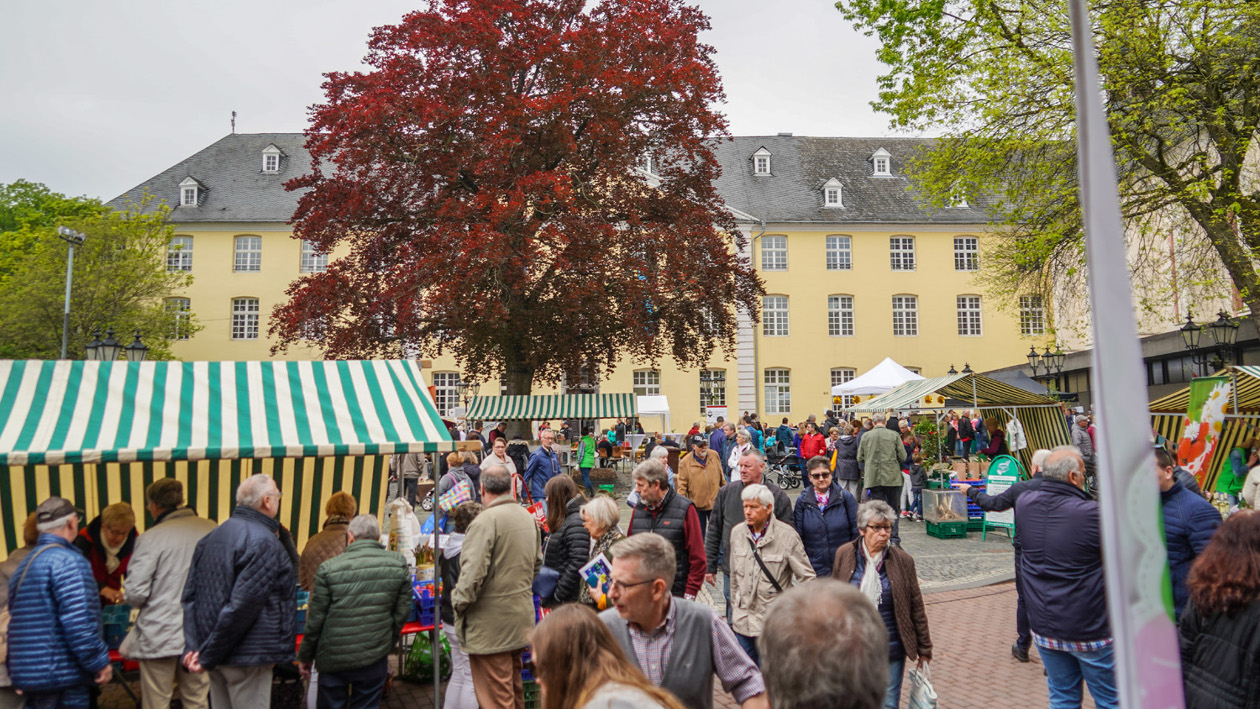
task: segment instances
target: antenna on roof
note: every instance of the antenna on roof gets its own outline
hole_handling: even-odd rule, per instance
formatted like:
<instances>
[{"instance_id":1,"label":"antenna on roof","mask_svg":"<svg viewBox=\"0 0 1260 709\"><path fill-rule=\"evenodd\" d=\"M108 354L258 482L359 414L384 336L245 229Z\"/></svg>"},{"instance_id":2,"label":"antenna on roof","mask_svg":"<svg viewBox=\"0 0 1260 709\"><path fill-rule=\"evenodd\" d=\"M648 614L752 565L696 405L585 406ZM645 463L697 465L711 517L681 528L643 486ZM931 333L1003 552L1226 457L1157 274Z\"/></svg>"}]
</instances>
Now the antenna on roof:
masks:
<instances>
[{"instance_id":1,"label":"antenna on roof","mask_svg":"<svg viewBox=\"0 0 1260 709\"><path fill-rule=\"evenodd\" d=\"M237 113L234 109L231 113L231 132L235 135L235 128Z\"/></svg>"}]
</instances>

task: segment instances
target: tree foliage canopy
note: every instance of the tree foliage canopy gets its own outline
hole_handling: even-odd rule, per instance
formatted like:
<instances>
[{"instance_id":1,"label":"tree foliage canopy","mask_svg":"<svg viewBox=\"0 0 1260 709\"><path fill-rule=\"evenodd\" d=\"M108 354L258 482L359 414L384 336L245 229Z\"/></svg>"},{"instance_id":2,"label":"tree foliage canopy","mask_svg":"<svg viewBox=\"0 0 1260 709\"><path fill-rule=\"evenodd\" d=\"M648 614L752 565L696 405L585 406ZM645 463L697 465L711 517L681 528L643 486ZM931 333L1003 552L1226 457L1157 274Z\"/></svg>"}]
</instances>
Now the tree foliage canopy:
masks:
<instances>
[{"instance_id":1,"label":"tree foliage canopy","mask_svg":"<svg viewBox=\"0 0 1260 709\"><path fill-rule=\"evenodd\" d=\"M648 361L667 354L684 366L704 362L718 345L734 347L737 307L753 314L761 283L739 251L744 244L713 186L719 169L710 142L726 135L726 122L713 106L724 98L710 47L697 40L709 21L680 0L605 0L587 7L583 0L434 0L429 6L373 33L366 58L370 71L327 75L325 103L313 107L308 139L313 171L289 184L304 190L295 219L295 235L327 250L346 245L350 254L295 283L271 322L281 347L312 335L329 356L374 356L399 350L429 356L452 350L466 373L503 376L511 393L529 393L531 380L555 381L565 375L597 376L624 354ZM653 175L640 168L645 155L652 157Z\"/></svg>"},{"instance_id":2,"label":"tree foliage canopy","mask_svg":"<svg viewBox=\"0 0 1260 709\"><path fill-rule=\"evenodd\" d=\"M84 358L84 345L98 332L113 328L120 343L129 344L132 332L139 329L151 359L169 359L173 320L163 300L191 284L192 275L166 271L166 256L173 229L165 223L170 210L161 208L142 215L140 208L122 213L104 208L83 208L80 217L50 201L57 214L27 212L25 226L13 233L29 236L29 249L15 264L11 276L0 283L0 359L54 359L60 356L68 245L56 234L56 226L66 226L87 235L84 244L75 248L68 356L72 359ZM200 329L190 315L180 326L188 336ZM40 184L31 193L47 192Z\"/></svg>"},{"instance_id":3,"label":"tree foliage canopy","mask_svg":"<svg viewBox=\"0 0 1260 709\"><path fill-rule=\"evenodd\" d=\"M37 230L42 227L55 227L61 220L87 217L102 213L106 208L98 200L85 197L72 198L52 191L42 184L19 179L9 184L0 184L0 286L11 275L18 265L33 249L39 237Z\"/></svg>"},{"instance_id":4,"label":"tree foliage canopy","mask_svg":"<svg viewBox=\"0 0 1260 709\"><path fill-rule=\"evenodd\" d=\"M942 200L953 194L990 195L1003 238L988 260L997 290L1009 292L1078 293L1083 237L1077 182L1070 27L1066 4L1045 0L841 0L835 4L845 16L882 41L879 59L887 66L876 107L891 115L894 127L908 129L944 128L948 136L913 171L921 186ZM1255 316L1260 319L1260 280L1256 271L1260 236L1260 201L1257 194L1255 147L1260 109L1260 4L1233 0L1103 0L1092 2L1091 16L1121 189L1122 204L1138 281L1167 280L1168 240L1176 236L1182 283L1217 287L1222 266Z\"/></svg>"}]
</instances>

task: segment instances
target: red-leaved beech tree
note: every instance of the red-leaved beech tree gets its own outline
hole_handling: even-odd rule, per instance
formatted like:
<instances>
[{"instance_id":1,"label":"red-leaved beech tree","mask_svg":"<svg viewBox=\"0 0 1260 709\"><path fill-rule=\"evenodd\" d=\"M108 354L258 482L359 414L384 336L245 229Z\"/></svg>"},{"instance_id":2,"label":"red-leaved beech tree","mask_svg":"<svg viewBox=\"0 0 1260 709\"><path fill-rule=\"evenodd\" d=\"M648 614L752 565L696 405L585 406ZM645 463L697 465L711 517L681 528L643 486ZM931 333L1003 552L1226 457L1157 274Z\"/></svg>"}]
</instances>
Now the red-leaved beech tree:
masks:
<instances>
[{"instance_id":1,"label":"red-leaved beech tree","mask_svg":"<svg viewBox=\"0 0 1260 709\"><path fill-rule=\"evenodd\" d=\"M293 235L325 251L348 251L326 268L291 284L288 302L274 309L271 330L279 349L312 338L328 358L454 354L466 375L501 377L510 394L528 394L534 381L598 377L622 357L653 361L668 355L681 366L695 366L735 344L737 309L754 316L763 285L741 252L744 242L713 186L719 170L711 145L726 136L726 121L715 107L724 97L710 47L697 39L709 22L699 10L674 0L574 0L436 0L427 8L372 33L365 72L328 74L325 102L314 107L307 139L313 169L288 185L302 191Z\"/></svg>"}]
</instances>

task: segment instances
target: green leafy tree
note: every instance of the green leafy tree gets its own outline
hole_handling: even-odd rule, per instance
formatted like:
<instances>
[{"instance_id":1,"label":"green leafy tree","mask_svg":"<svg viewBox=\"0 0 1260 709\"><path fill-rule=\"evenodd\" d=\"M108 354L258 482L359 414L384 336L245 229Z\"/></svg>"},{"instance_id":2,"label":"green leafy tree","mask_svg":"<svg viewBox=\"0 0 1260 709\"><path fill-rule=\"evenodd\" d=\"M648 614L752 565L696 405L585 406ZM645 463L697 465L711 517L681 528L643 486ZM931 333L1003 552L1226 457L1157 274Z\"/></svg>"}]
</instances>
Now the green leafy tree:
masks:
<instances>
[{"instance_id":1,"label":"green leafy tree","mask_svg":"<svg viewBox=\"0 0 1260 709\"><path fill-rule=\"evenodd\" d=\"M1036 293L1081 301L1082 223L1077 191L1072 61L1068 12L1063 3L1044 0L841 0L835 5L848 19L883 42L877 58L887 66L874 107L889 114L894 129L945 131L946 136L911 165L915 184L939 204L969 197L991 210L1001 237L987 255L988 281L999 294ZM1182 292L1224 295L1231 281L1260 322L1260 280L1256 268L1260 238L1260 209L1254 153L1260 109L1260 4L1233 0L1104 0L1093 3L1091 18L1116 159L1130 252L1140 295L1155 303L1169 296L1171 247L1177 252L1177 276Z\"/></svg>"},{"instance_id":2,"label":"green leafy tree","mask_svg":"<svg viewBox=\"0 0 1260 709\"><path fill-rule=\"evenodd\" d=\"M85 197L69 197L52 191L42 184L19 179L11 184L0 184L0 285L9 277L24 258L30 254L39 238L37 230L42 227L54 227L63 220L90 217L101 213L107 209L99 200Z\"/></svg>"},{"instance_id":3,"label":"green leafy tree","mask_svg":"<svg viewBox=\"0 0 1260 709\"><path fill-rule=\"evenodd\" d=\"M10 277L0 285L0 358L29 359L53 359L59 357L62 334L67 244L57 235L55 226L67 226L86 235L85 243L75 253L68 356L74 360L84 358L84 346L96 332L113 328L120 342L130 343L132 331L140 331L150 359L172 359L170 346L176 334L191 335L200 329L190 313L178 322L164 300L192 284L191 274L166 271L166 253L173 229L165 223L169 210L164 208L143 213L139 206L130 211L88 210L80 216L58 215L55 219L31 220L16 233L31 234L30 250L18 260Z\"/></svg>"}]
</instances>

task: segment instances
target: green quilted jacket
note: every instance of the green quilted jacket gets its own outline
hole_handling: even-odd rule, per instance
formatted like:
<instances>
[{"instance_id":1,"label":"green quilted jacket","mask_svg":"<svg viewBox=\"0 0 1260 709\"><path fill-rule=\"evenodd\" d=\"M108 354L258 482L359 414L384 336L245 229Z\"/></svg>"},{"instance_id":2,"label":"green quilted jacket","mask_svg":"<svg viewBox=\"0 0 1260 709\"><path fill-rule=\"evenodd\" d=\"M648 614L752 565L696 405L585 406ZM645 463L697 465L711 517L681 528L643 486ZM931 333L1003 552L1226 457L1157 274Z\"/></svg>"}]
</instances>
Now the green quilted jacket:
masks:
<instances>
[{"instance_id":1,"label":"green quilted jacket","mask_svg":"<svg viewBox=\"0 0 1260 709\"><path fill-rule=\"evenodd\" d=\"M309 605L304 637L298 655L300 662L314 662L319 672L334 673L360 669L380 660L390 652L413 605L411 578L407 564L400 553L386 551L375 539L353 541L343 553L322 563L316 572L314 588Z\"/></svg>"}]
</instances>

